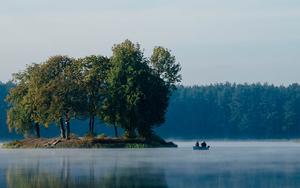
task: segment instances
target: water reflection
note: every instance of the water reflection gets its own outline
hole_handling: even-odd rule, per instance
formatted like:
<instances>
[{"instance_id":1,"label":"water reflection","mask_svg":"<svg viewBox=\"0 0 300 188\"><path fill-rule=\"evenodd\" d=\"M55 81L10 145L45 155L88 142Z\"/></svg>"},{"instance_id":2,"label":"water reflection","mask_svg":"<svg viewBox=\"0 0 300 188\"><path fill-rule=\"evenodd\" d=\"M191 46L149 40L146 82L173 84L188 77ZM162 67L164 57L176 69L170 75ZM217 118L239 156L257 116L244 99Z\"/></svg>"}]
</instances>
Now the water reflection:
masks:
<instances>
[{"instance_id":1,"label":"water reflection","mask_svg":"<svg viewBox=\"0 0 300 188\"><path fill-rule=\"evenodd\" d=\"M300 188L300 147L278 147L277 144L272 147L216 147L209 151L205 152L198 152L194 151L189 148L167 149L138 149L134 150L120 149L86 150L73 149L71 150L0 150L0 188L36 188L51 187L55 188L66 187L78 187L82 188L89 187L158 187L208 188L215 187L219 188L262 187L268 187L277 188L281 187Z\"/></svg>"},{"instance_id":2,"label":"water reflection","mask_svg":"<svg viewBox=\"0 0 300 188\"><path fill-rule=\"evenodd\" d=\"M87 161L87 164L81 164L64 157L55 164L48 164L44 161L39 159L34 162L10 164L6 172L7 188L82 188L89 187L93 188L100 187L153 187L164 188L168 187L166 179L168 180L169 187L200 187L204 188L217 187L221 188L258 187L299 187L300 183L300 172L296 169L287 170L269 169L265 167L261 168L254 168L249 164L238 164L227 163L226 165L221 163L198 164L194 164L194 168L188 165L184 166L172 167L173 169L168 172L168 178L165 177L164 170L146 163L141 166L132 167L124 166L115 161L113 166L108 167L104 165L100 165L94 160Z\"/></svg>"},{"instance_id":3,"label":"water reflection","mask_svg":"<svg viewBox=\"0 0 300 188\"><path fill-rule=\"evenodd\" d=\"M176 176L177 178L176 180L174 179L168 182L169 187L187 187L192 188L196 187L207 188L240 188L244 187L263 188L300 188L300 176L299 172L286 173L284 172L279 172L273 171L275 172L260 170L248 170L244 169L243 171L227 171L217 170L212 173L205 173L192 174L184 176ZM202 170L205 171L205 167L198 170Z\"/></svg>"},{"instance_id":4,"label":"water reflection","mask_svg":"<svg viewBox=\"0 0 300 188\"><path fill-rule=\"evenodd\" d=\"M43 166L44 162L40 160L25 164L15 163L17 164L10 164L6 172L6 180L8 188L83 188L87 187L91 188L102 187L106 188L117 187L128 187L133 188L142 187L149 187L168 188L163 169L151 167L149 164L144 164L143 167L119 167L116 161L115 165L108 168L104 167L103 169L95 168L95 160L90 161L83 165L76 163L79 167L70 161L69 158L64 157L57 165L53 164L49 166L49 163ZM60 168L56 167L60 166Z\"/></svg>"}]
</instances>

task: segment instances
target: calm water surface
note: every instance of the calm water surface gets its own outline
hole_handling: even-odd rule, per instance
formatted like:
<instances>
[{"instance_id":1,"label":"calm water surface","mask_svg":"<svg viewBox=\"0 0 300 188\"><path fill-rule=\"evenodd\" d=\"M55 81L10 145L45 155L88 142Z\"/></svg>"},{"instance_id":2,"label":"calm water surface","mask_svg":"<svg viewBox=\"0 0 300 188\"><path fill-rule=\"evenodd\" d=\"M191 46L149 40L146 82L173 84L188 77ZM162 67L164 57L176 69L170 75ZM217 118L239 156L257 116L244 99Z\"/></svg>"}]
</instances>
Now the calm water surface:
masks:
<instances>
[{"instance_id":1,"label":"calm water surface","mask_svg":"<svg viewBox=\"0 0 300 188\"><path fill-rule=\"evenodd\" d=\"M80 188L89 187L159 187L167 188L180 187L210 187L230 188L251 187L255 188L260 187L269 187L273 188L280 187L300 188L300 143L290 142L208 142L212 147L210 151L192 151L191 146L195 143L187 142L180 142L178 149L64 149L20 149L12 150L0 149L0 188L37 188L50 187L61 188L76 187Z\"/></svg>"}]
</instances>

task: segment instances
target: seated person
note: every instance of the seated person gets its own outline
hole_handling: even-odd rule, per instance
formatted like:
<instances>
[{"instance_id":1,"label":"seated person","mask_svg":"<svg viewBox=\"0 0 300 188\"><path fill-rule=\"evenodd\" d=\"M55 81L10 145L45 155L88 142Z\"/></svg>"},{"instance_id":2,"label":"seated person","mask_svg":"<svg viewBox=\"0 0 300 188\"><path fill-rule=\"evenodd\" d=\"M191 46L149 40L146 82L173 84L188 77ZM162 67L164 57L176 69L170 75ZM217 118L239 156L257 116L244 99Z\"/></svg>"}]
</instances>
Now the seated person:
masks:
<instances>
[{"instance_id":1,"label":"seated person","mask_svg":"<svg viewBox=\"0 0 300 188\"><path fill-rule=\"evenodd\" d=\"M199 142L197 141L195 145L197 147L199 147Z\"/></svg>"},{"instance_id":2,"label":"seated person","mask_svg":"<svg viewBox=\"0 0 300 188\"><path fill-rule=\"evenodd\" d=\"M207 145L205 141L204 140L201 144L201 147L207 147Z\"/></svg>"}]
</instances>

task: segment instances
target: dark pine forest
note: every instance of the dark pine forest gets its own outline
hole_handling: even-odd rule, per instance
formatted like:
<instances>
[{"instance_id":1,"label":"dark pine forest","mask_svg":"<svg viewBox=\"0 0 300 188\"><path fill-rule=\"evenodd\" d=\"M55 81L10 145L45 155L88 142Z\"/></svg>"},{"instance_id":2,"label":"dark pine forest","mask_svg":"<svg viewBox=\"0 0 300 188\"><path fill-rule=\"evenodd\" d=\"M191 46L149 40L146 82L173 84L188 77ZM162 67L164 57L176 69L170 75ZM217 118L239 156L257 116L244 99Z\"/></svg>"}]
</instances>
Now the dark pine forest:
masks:
<instances>
[{"instance_id":1,"label":"dark pine forest","mask_svg":"<svg viewBox=\"0 0 300 188\"><path fill-rule=\"evenodd\" d=\"M204 86L180 87L173 95L170 104L166 123L160 130L163 136L168 137L197 138L225 138L252 139L295 138L300 136L300 85L294 84L287 87L282 86L278 87L273 85L263 84L234 84L226 83Z\"/></svg>"}]
</instances>

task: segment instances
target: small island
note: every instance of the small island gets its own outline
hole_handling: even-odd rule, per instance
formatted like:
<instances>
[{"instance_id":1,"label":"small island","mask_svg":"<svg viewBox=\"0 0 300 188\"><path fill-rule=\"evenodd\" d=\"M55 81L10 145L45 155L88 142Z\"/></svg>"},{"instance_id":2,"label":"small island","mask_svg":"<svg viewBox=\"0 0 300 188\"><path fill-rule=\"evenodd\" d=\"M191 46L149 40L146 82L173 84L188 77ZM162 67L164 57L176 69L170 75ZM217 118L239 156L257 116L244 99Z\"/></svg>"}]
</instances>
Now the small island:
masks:
<instances>
[{"instance_id":1,"label":"small island","mask_svg":"<svg viewBox=\"0 0 300 188\"><path fill-rule=\"evenodd\" d=\"M172 142L167 142L162 139L151 139L151 140L143 138L133 138L129 139L125 138L118 138L102 137L104 138L98 137L92 138L72 137L72 136L68 139L63 139L59 137L57 138L27 138L23 140L19 141L15 141L3 144L3 148L13 149L22 148L145 148L168 147L177 147L177 145Z\"/></svg>"},{"instance_id":2,"label":"small island","mask_svg":"<svg viewBox=\"0 0 300 188\"><path fill-rule=\"evenodd\" d=\"M145 57L139 45L127 40L121 43L113 46L111 57L93 55L82 58L73 58L66 56L58 55L50 57L44 62L31 64L23 71L13 74L13 86L6 99L9 106L7 113L7 122L9 130L24 135L24 140L7 143L2 146L6 148L137 148L160 147L178 147L173 142L167 142L154 133L154 129L164 123L170 97L181 80L180 65L168 49L159 46L154 48L151 57ZM101 122L114 129L114 137L96 136L95 129L95 122ZM60 137L54 138L43 138L40 133L41 126L46 129L50 126L56 126L60 131ZM73 121L80 121L87 126L86 135L76 136L71 133L71 125ZM118 129L122 129L123 135L119 136Z\"/></svg>"}]
</instances>

